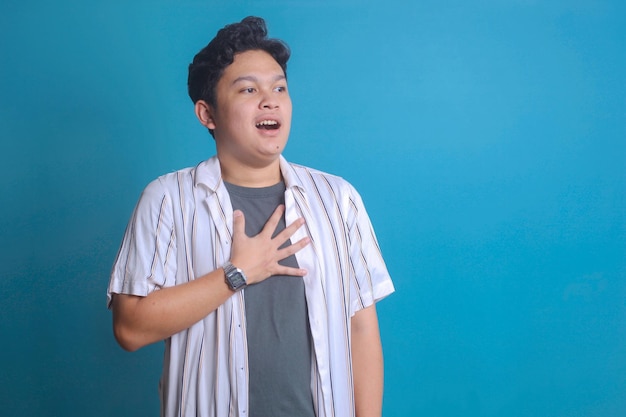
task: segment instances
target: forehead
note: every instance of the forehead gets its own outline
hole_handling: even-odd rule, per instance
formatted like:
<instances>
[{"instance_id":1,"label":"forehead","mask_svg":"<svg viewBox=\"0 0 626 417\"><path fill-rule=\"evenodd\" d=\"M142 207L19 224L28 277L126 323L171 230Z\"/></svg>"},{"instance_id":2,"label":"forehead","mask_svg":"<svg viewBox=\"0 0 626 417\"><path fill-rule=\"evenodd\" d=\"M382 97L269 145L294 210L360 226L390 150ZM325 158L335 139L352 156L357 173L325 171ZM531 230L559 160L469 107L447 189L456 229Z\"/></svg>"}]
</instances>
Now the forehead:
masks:
<instances>
[{"instance_id":1,"label":"forehead","mask_svg":"<svg viewBox=\"0 0 626 417\"><path fill-rule=\"evenodd\" d=\"M219 83L226 83L231 84L245 78L267 79L286 78L282 68L274 58L267 52L260 50L249 50L235 55L233 61L229 66L225 68Z\"/></svg>"}]
</instances>

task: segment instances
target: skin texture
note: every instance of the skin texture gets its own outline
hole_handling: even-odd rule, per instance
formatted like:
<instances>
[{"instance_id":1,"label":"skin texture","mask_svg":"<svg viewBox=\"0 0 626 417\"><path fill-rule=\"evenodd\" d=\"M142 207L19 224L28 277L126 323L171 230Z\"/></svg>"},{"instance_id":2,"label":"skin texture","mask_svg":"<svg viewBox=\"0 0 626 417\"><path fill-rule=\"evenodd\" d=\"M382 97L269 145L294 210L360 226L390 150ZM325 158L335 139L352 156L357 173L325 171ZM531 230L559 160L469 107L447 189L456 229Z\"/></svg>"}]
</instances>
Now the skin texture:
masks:
<instances>
[{"instance_id":1,"label":"skin texture","mask_svg":"<svg viewBox=\"0 0 626 417\"><path fill-rule=\"evenodd\" d=\"M200 123L213 131L224 180L244 187L261 187L274 185L281 180L279 158L286 145L290 131L292 108L284 72L278 63L264 51L252 50L236 55L232 64L226 68L216 87L217 104L213 107L201 99L195 104L195 112ZM220 268L190 282L153 292L145 297L117 294L113 296L113 320L115 337L123 348L131 351L167 338L187 328L204 318L227 300L233 293L224 281L224 269ZM245 272L249 284L258 283L275 274L305 276L306 270L279 265L279 261L299 251L310 242L305 238L283 249L279 249L305 222L300 218L272 239L272 234L285 209L281 205L276 210L258 236L247 237L245 233L245 219L241 211L235 211L231 262ZM351 320L352 354L357 417L381 416L383 384L383 358L375 305L356 312ZM259 128L258 124L264 121L275 121L274 129Z\"/></svg>"}]
</instances>

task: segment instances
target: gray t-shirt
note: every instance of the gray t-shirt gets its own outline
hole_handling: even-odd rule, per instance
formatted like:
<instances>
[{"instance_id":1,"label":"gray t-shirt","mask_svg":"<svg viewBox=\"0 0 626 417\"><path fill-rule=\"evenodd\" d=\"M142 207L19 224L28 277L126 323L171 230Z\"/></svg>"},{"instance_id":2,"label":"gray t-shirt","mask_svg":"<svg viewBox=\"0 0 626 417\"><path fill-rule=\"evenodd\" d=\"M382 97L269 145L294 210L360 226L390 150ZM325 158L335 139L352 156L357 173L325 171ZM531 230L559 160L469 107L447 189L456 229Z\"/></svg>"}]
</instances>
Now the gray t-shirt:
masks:
<instances>
[{"instance_id":1,"label":"gray t-shirt","mask_svg":"<svg viewBox=\"0 0 626 417\"><path fill-rule=\"evenodd\" d=\"M249 417L315 417L311 387L311 371L312 353L311 342L303 280L299 277L289 276L273 276L260 283L246 287L244 293L246 312L249 371ZM225 183L231 198L233 209L243 210L245 218L245 231L248 236L255 236L260 232L271 215L279 204L284 204L285 186L282 182L271 187L257 188L248 188ZM292 255L279 263L284 265L298 267L296 258ZM285 228L284 215L277 227L275 234Z\"/></svg>"}]
</instances>

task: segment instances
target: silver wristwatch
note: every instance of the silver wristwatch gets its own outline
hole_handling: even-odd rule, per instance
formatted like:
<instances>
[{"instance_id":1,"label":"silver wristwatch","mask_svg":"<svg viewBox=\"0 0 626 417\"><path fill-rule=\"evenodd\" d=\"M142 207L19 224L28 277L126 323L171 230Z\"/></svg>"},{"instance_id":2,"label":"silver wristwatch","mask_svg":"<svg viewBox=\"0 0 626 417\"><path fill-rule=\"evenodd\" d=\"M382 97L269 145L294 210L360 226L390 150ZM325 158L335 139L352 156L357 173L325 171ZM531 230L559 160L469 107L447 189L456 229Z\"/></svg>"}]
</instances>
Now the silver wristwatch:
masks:
<instances>
[{"instance_id":1,"label":"silver wristwatch","mask_svg":"<svg viewBox=\"0 0 626 417\"><path fill-rule=\"evenodd\" d=\"M245 275L242 270L236 267L232 263L228 262L223 266L225 273L225 279L228 284L233 291L237 291L247 286L247 280Z\"/></svg>"}]
</instances>

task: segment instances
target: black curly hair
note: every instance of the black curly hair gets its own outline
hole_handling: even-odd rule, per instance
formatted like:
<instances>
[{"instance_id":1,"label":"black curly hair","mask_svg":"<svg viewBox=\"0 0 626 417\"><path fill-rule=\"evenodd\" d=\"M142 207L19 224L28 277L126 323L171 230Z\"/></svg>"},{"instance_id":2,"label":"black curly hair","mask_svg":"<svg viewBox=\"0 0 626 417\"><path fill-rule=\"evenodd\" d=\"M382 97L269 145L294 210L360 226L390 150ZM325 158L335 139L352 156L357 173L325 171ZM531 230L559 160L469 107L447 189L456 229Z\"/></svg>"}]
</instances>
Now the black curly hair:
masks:
<instances>
[{"instance_id":1,"label":"black curly hair","mask_svg":"<svg viewBox=\"0 0 626 417\"><path fill-rule=\"evenodd\" d=\"M188 80L188 93L191 99L195 103L199 100L203 100L212 106L216 106L215 88L224 71L233 61L236 54L251 50L261 50L270 54L282 68L286 75L287 62L290 56L290 50L287 44L278 39L271 39L267 37L267 28L263 18L250 16L237 23L230 24L219 30L215 38L195 56L189 67Z\"/></svg>"}]
</instances>

